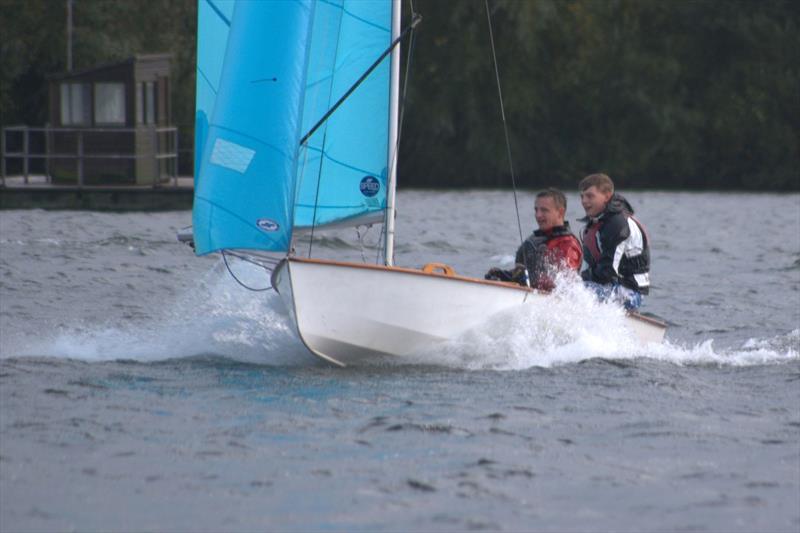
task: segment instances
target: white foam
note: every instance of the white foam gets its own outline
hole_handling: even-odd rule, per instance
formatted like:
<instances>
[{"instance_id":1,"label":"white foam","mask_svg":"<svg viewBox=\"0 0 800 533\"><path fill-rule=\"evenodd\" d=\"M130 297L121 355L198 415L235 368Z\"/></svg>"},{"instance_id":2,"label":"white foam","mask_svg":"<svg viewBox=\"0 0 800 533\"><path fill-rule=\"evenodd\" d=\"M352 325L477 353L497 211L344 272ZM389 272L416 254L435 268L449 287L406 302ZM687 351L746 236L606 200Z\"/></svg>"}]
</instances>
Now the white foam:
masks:
<instances>
[{"instance_id":1,"label":"white foam","mask_svg":"<svg viewBox=\"0 0 800 533\"><path fill-rule=\"evenodd\" d=\"M90 361L124 360L151 361L209 355L226 357L240 361L263 364L303 364L312 359L293 332L293 328L283 310L283 305L275 291L253 292L242 288L228 274L220 261L194 288L145 324L138 322L130 326L112 327L86 327L79 324L60 330L54 337L24 342L24 347L6 351L8 355L61 357ZM256 267L236 264L236 274L249 285L256 287L265 285L264 271Z\"/></svg>"},{"instance_id":2,"label":"white foam","mask_svg":"<svg viewBox=\"0 0 800 533\"><path fill-rule=\"evenodd\" d=\"M800 329L768 339L750 339L737 349L715 349L711 338L690 346L668 342L644 346L635 341L625 322L623 310L617 305L601 303L577 279L561 277L552 299L532 301L515 311L491 317L484 325L467 332L459 338L407 359L389 361L394 364L428 364L467 369L519 370L534 367L552 367L598 358L619 360L645 358L677 364L712 364L742 366L779 363L800 359ZM275 291L253 292L240 287L229 275L220 261L193 289L146 323L102 328L77 324L58 332L52 337L24 341L24 348L4 349L4 356L49 356L91 361L122 360L152 361L208 355L221 356L244 362L263 364L307 364L315 360L297 338L283 305ZM239 278L252 288L265 286L264 270L237 261L232 267Z\"/></svg>"},{"instance_id":3,"label":"white foam","mask_svg":"<svg viewBox=\"0 0 800 533\"><path fill-rule=\"evenodd\" d=\"M442 365L468 369L518 370L536 367L550 367L583 361L594 358L604 358L617 360L647 358L677 364L714 364L744 366L777 363L800 359L800 329L765 341L752 339L739 349L714 350L713 338L689 347L667 342L642 346L627 327L624 312L618 305L598 302L593 293L576 280L563 276L558 279L554 297L545 302L535 300L515 311L492 317L483 325L464 334L460 338L414 356L411 362Z\"/></svg>"}]
</instances>

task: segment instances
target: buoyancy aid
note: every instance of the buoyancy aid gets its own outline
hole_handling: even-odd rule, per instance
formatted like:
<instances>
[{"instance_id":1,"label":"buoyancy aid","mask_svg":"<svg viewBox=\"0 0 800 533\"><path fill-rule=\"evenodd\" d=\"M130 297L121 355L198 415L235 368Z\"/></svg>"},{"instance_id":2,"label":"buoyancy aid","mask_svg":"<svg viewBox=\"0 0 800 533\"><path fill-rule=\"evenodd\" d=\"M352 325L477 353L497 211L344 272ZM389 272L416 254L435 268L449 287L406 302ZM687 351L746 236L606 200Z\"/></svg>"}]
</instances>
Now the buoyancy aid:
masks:
<instances>
[{"instance_id":1,"label":"buoyancy aid","mask_svg":"<svg viewBox=\"0 0 800 533\"><path fill-rule=\"evenodd\" d=\"M548 231L537 230L526 239L517 251L516 258L516 264L525 264L533 287L548 290L554 287L553 276L556 270L563 268L578 270L581 264L582 252L580 241L572 233L567 221L561 226L557 226Z\"/></svg>"},{"instance_id":2,"label":"buoyancy aid","mask_svg":"<svg viewBox=\"0 0 800 533\"><path fill-rule=\"evenodd\" d=\"M594 219L584 218L587 223L582 232L584 258L583 279L602 284L617 283L647 295L650 286L649 273L650 262L649 243L650 239L643 225L633 215L633 209L625 198L620 195L615 194L602 214Z\"/></svg>"},{"instance_id":3,"label":"buoyancy aid","mask_svg":"<svg viewBox=\"0 0 800 533\"><path fill-rule=\"evenodd\" d=\"M603 224L603 220L598 220L594 223L589 225L584 229L582 237L585 258L587 261L590 256L595 264L600 261L601 251L599 241L599 231Z\"/></svg>"}]
</instances>

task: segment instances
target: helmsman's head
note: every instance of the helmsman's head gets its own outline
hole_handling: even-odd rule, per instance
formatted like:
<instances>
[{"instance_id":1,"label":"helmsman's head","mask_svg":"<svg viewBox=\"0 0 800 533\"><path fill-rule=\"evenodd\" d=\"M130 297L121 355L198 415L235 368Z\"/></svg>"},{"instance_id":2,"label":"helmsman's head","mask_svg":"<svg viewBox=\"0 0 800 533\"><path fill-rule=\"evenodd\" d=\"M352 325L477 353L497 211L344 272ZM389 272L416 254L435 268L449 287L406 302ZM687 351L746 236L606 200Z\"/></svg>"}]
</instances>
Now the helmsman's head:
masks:
<instances>
[{"instance_id":1,"label":"helmsman's head","mask_svg":"<svg viewBox=\"0 0 800 533\"><path fill-rule=\"evenodd\" d=\"M567 203L564 194L553 188L548 188L538 193L535 202L535 218L540 230L544 231L548 231L555 227L564 225L564 219Z\"/></svg>"},{"instance_id":2,"label":"helmsman's head","mask_svg":"<svg viewBox=\"0 0 800 533\"><path fill-rule=\"evenodd\" d=\"M605 174L592 174L582 179L579 186L581 202L587 216L592 217L597 217L603 212L614 193L614 185L612 180Z\"/></svg>"}]
</instances>

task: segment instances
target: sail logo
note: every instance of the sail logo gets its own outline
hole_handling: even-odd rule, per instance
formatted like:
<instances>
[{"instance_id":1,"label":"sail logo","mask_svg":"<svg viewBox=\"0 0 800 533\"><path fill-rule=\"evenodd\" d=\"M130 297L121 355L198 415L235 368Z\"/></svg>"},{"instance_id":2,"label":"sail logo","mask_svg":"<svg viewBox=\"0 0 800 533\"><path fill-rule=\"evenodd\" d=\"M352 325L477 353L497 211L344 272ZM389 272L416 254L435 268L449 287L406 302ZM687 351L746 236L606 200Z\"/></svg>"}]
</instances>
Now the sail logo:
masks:
<instances>
[{"instance_id":1,"label":"sail logo","mask_svg":"<svg viewBox=\"0 0 800 533\"><path fill-rule=\"evenodd\" d=\"M379 192L380 188L380 183L375 177L371 176L365 176L360 183L360 191L364 196L369 197L374 197Z\"/></svg>"},{"instance_id":2,"label":"sail logo","mask_svg":"<svg viewBox=\"0 0 800 533\"><path fill-rule=\"evenodd\" d=\"M261 230L269 232L274 232L279 229L279 225L276 221L266 218L258 219L256 222L257 225Z\"/></svg>"}]
</instances>

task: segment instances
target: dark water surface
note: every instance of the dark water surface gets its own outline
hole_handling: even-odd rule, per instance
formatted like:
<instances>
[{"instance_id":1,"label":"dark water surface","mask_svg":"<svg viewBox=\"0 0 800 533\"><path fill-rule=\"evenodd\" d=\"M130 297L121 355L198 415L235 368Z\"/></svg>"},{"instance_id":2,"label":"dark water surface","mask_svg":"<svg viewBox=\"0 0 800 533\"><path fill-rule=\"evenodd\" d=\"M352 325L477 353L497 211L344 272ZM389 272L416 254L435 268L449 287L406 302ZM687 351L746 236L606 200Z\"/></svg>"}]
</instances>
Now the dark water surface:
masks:
<instances>
[{"instance_id":1,"label":"dark water surface","mask_svg":"<svg viewBox=\"0 0 800 533\"><path fill-rule=\"evenodd\" d=\"M489 319L484 327L408 362L338 370L317 362L298 344L274 294L249 292L234 283L216 257L196 258L173 238L177 229L190 223L191 213L131 214L25 211L0 211L0 531L506 530L575 531L800 531L800 195L633 193L628 195L653 238L655 288L644 308L671 321L667 345L639 348L625 339L619 310L594 303L581 288L564 283L551 306ZM508 192L400 192L397 263L409 267L440 260L471 276L510 259L518 243L513 201ZM314 244L315 254L344 259L362 258L353 229L329 235ZM232 268L253 287L267 282L261 272L239 262ZM524 219L532 220L532 194L521 196ZM374 244L380 229L372 227L363 241ZM574 195L569 217L580 216Z\"/></svg>"}]
</instances>

